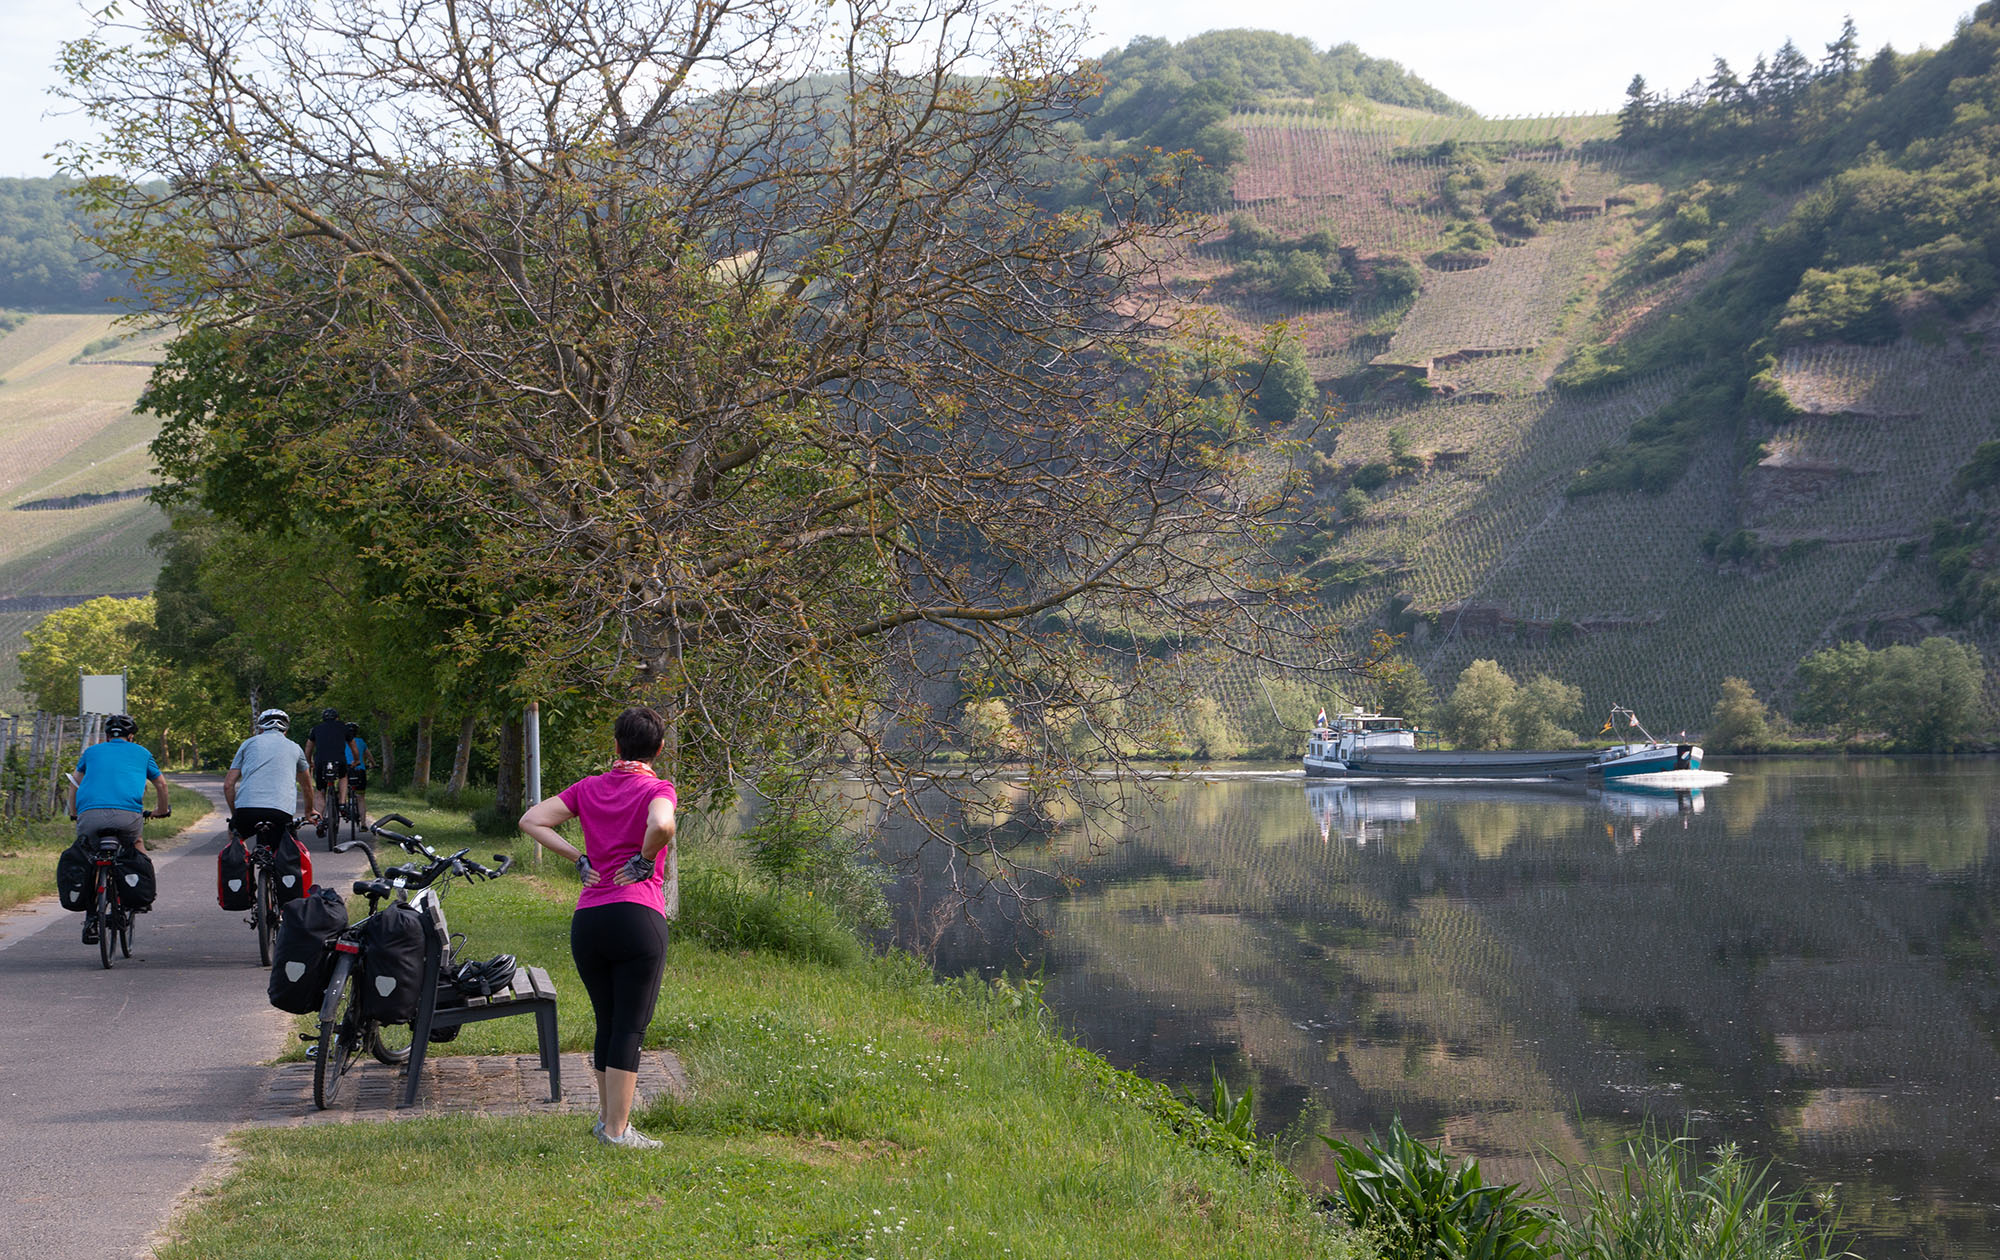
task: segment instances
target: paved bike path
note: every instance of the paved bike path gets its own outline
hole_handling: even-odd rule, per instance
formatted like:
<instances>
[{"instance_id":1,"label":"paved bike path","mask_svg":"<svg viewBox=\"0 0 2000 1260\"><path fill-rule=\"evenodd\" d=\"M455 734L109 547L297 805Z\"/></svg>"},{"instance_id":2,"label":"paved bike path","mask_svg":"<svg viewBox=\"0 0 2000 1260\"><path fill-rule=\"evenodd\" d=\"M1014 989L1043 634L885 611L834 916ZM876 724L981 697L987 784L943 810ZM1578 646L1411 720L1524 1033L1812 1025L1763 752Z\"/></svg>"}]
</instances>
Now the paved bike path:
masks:
<instances>
[{"instance_id":1,"label":"paved bike path","mask_svg":"<svg viewBox=\"0 0 2000 1260\"><path fill-rule=\"evenodd\" d=\"M138 920L132 956L103 971L96 947L80 943L82 916L46 902L0 918L0 1211L0 1253L43 1260L86 1260L142 1255L177 1198L197 1181L217 1137L251 1119L264 1098L272 1060L291 1034L291 1018L269 1007L254 937L242 914L222 911L215 901L215 863L224 824L219 779L212 776L174 776L217 802L214 811L165 853L155 853L160 895L152 911ZM334 855L314 852L316 878L344 879L366 864L361 855Z\"/></svg>"}]
</instances>

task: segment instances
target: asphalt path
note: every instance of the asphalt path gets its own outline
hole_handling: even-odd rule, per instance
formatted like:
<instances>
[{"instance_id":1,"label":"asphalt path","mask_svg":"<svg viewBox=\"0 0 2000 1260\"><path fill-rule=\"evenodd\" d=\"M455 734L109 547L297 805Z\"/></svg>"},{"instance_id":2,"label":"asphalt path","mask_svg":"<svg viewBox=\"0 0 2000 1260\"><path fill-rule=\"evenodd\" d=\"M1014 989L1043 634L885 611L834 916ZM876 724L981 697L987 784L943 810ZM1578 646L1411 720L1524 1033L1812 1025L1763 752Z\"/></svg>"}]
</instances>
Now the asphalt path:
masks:
<instances>
[{"instance_id":1,"label":"asphalt path","mask_svg":"<svg viewBox=\"0 0 2000 1260\"><path fill-rule=\"evenodd\" d=\"M0 1215L0 1255L48 1260L143 1256L179 1196L197 1181L218 1137L248 1120L292 1028L291 1018L269 1007L254 935L243 914L220 910L215 899L215 857L221 846L224 815L216 776L172 776L216 801L214 812L155 857L160 893L152 911L138 919L131 957L102 970L96 947L81 944L82 915L62 910L51 898L0 917ZM366 868L361 854L337 855L314 850L315 881L349 880Z\"/></svg>"}]
</instances>

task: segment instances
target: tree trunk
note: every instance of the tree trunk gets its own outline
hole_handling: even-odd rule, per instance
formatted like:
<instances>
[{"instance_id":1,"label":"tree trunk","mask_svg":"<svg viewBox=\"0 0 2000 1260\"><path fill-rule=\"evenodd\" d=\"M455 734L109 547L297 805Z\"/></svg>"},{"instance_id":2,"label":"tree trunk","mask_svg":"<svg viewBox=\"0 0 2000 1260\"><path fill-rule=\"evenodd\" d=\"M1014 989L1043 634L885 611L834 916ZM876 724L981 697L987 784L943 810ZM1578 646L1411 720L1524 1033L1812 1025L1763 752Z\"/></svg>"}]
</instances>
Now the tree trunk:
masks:
<instances>
[{"instance_id":1,"label":"tree trunk","mask_svg":"<svg viewBox=\"0 0 2000 1260\"><path fill-rule=\"evenodd\" d=\"M410 789L413 793L422 794L429 786L431 774L432 739L435 714L427 711L418 718L416 741L413 756L413 769Z\"/></svg>"},{"instance_id":2,"label":"tree trunk","mask_svg":"<svg viewBox=\"0 0 2000 1260\"><path fill-rule=\"evenodd\" d=\"M447 788L448 794L455 798L466 789L469 772L469 763L472 744L477 728L477 715L469 712L463 721L454 757L452 772Z\"/></svg>"},{"instance_id":3,"label":"tree trunk","mask_svg":"<svg viewBox=\"0 0 2000 1260\"><path fill-rule=\"evenodd\" d=\"M379 782L385 790L394 785L394 747L389 715L377 709L373 714L377 740L376 749L379 766Z\"/></svg>"},{"instance_id":4,"label":"tree trunk","mask_svg":"<svg viewBox=\"0 0 2000 1260\"><path fill-rule=\"evenodd\" d=\"M496 791L496 812L500 818L515 818L523 811L523 723L518 711L510 710L502 720L500 728Z\"/></svg>"}]
</instances>

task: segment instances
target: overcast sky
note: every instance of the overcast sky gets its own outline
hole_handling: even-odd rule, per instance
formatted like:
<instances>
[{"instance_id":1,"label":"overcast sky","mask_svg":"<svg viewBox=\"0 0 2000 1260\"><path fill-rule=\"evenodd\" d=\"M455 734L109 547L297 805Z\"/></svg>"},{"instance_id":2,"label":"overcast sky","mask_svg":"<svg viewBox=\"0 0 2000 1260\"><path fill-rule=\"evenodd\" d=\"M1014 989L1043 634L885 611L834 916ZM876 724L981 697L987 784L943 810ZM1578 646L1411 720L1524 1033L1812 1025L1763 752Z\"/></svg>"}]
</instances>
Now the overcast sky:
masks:
<instances>
[{"instance_id":1,"label":"overcast sky","mask_svg":"<svg viewBox=\"0 0 2000 1260\"><path fill-rule=\"evenodd\" d=\"M1219 13L1229 25L1270 29L1304 36L1322 48L1351 41L1371 56L1392 58L1453 97L1490 116L1615 111L1633 73L1642 73L1655 87L1677 90L1708 71L1713 56L1724 55L1741 71L1790 37L1814 60L1838 32L1842 12L1852 12L1866 51L1890 42L1902 51L1943 45L1972 4L1964 0L1858 0L1846 6L1805 0L1685 0L1668 4L1613 0L1523 0L1506 6L1490 0L1421 0L1408 4L1333 5L1295 0L1098 0L1094 21L1102 47L1120 46L1141 34L1177 40L1216 27ZM61 105L47 97L59 42L88 28L84 7L65 0L0 0L0 175L40 175L52 172L45 155L55 143L76 133L76 120L49 113Z\"/></svg>"}]
</instances>

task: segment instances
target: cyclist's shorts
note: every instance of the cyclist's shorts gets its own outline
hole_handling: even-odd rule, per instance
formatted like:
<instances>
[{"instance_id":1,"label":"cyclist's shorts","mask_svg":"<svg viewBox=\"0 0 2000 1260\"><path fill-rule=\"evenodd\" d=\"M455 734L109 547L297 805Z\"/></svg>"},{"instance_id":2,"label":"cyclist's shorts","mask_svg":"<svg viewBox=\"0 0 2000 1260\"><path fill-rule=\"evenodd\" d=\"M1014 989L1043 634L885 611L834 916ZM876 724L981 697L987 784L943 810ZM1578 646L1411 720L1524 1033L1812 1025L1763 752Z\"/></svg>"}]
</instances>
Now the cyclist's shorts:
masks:
<instances>
[{"instance_id":1,"label":"cyclist's shorts","mask_svg":"<svg viewBox=\"0 0 2000 1260\"><path fill-rule=\"evenodd\" d=\"M330 762L319 765L315 778L315 786L323 790L336 784L347 775L349 769L344 762Z\"/></svg>"},{"instance_id":2,"label":"cyclist's shorts","mask_svg":"<svg viewBox=\"0 0 2000 1260\"><path fill-rule=\"evenodd\" d=\"M239 807L230 820L235 834L246 839L255 838L259 844L267 847L276 844L279 838L289 833L292 822L291 811L256 807ZM260 822L273 824L260 836L255 829Z\"/></svg>"},{"instance_id":3,"label":"cyclist's shorts","mask_svg":"<svg viewBox=\"0 0 2000 1260\"><path fill-rule=\"evenodd\" d=\"M350 767L347 773L347 780L352 790L356 792L365 792L367 788L367 772L363 767Z\"/></svg>"}]
</instances>

